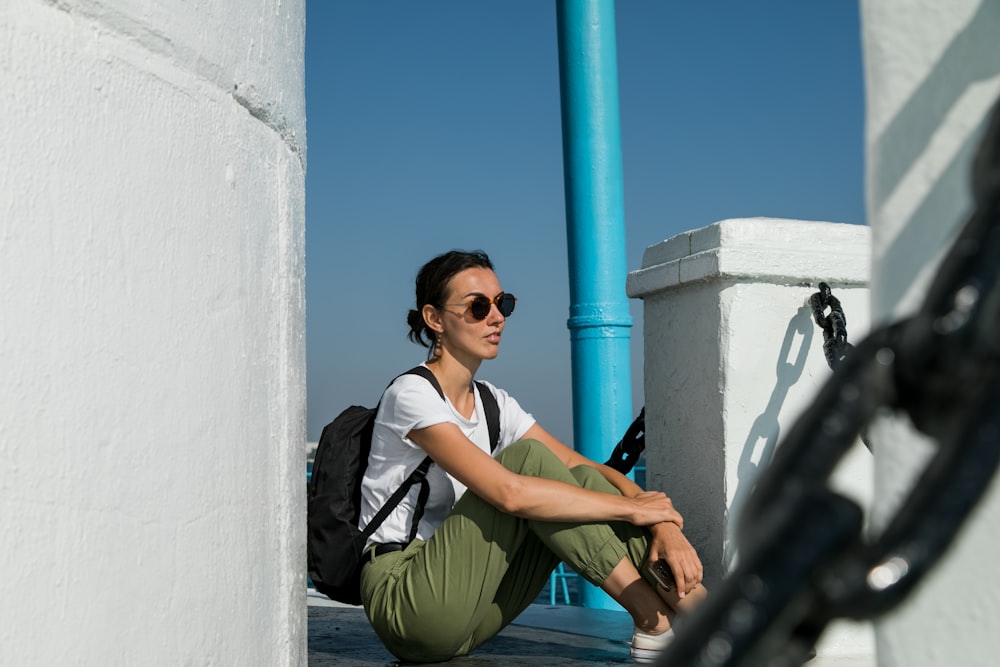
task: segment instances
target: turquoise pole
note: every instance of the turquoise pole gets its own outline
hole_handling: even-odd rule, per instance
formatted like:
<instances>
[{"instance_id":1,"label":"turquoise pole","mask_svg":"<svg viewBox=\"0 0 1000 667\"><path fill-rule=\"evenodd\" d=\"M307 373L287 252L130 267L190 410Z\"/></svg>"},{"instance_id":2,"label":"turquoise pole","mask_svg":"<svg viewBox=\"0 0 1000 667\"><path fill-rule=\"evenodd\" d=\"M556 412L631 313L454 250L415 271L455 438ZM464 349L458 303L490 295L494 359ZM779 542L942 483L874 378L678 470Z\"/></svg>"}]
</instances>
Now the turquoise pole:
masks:
<instances>
[{"instance_id":1,"label":"turquoise pole","mask_svg":"<svg viewBox=\"0 0 1000 667\"><path fill-rule=\"evenodd\" d=\"M570 279L570 316L568 323L571 338L574 447L589 458L603 463L632 420L629 330L632 325L625 288L627 269L624 228L623 179L620 138L614 6L613 0L557 0L557 9L565 190ZM621 608L599 589L585 584L581 589L581 601L584 607L614 609Z\"/></svg>"}]
</instances>

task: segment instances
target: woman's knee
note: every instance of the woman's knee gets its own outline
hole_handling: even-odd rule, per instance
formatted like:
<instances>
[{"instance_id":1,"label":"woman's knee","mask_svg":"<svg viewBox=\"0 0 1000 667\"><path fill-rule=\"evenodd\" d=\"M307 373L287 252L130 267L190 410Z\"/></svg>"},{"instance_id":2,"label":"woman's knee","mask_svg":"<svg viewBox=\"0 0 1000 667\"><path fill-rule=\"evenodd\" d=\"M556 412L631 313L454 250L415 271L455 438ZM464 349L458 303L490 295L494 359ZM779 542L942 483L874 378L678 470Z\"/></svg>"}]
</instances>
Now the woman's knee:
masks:
<instances>
[{"instance_id":1,"label":"woman's knee","mask_svg":"<svg viewBox=\"0 0 1000 667\"><path fill-rule=\"evenodd\" d=\"M587 465L580 465L570 469L571 473L581 487L611 493L620 493L620 491L613 485L594 467Z\"/></svg>"},{"instance_id":2,"label":"woman's knee","mask_svg":"<svg viewBox=\"0 0 1000 667\"><path fill-rule=\"evenodd\" d=\"M552 452L540 441L533 439L523 439L509 445L497 457L498 461L508 469L521 474L536 475L550 465L558 460Z\"/></svg>"}]
</instances>

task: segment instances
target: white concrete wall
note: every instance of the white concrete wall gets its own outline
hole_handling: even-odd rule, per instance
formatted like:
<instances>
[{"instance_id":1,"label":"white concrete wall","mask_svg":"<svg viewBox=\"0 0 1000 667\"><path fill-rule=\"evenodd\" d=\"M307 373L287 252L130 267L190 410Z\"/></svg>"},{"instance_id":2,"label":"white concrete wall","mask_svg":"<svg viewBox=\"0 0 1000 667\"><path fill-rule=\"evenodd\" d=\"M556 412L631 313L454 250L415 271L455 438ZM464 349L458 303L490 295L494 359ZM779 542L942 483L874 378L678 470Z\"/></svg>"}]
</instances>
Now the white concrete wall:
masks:
<instances>
[{"instance_id":1,"label":"white concrete wall","mask_svg":"<svg viewBox=\"0 0 1000 667\"><path fill-rule=\"evenodd\" d=\"M710 589L734 563L739 546L734 536L740 511L759 473L771 459L780 439L831 374L822 350L823 332L815 323L807 301L821 281L829 283L846 314L849 341L859 342L869 330L869 228L831 223L765 219L728 220L678 236L647 248L641 269L628 275L628 295L643 299L648 486L667 491L685 517L685 531L702 556ZM870 624L837 623L824 636L819 648L822 656L855 658L851 665L874 665L874 641ZM837 470L831 483L866 507L872 496L872 457L860 440Z\"/></svg>"},{"instance_id":2,"label":"white concrete wall","mask_svg":"<svg viewBox=\"0 0 1000 667\"><path fill-rule=\"evenodd\" d=\"M938 261L970 211L969 168L988 111L1000 92L1000 0L861 0L866 90L867 197L869 221L873 230L874 267L872 281L873 319L882 322L909 314L919 306ZM937 665L987 666L997 663L996 619L1000 611L1000 587L994 562L1000 545L1000 486L997 482L957 540L944 563L925 580L905 606L877 623L879 665L914 667ZM881 420L871 431L877 443L874 522L877 528L886 522L910 488L932 446L902 420Z\"/></svg>"},{"instance_id":3,"label":"white concrete wall","mask_svg":"<svg viewBox=\"0 0 1000 667\"><path fill-rule=\"evenodd\" d=\"M283 665L305 663L304 484L304 0L2 0L0 15L0 499L0 665Z\"/></svg>"}]
</instances>

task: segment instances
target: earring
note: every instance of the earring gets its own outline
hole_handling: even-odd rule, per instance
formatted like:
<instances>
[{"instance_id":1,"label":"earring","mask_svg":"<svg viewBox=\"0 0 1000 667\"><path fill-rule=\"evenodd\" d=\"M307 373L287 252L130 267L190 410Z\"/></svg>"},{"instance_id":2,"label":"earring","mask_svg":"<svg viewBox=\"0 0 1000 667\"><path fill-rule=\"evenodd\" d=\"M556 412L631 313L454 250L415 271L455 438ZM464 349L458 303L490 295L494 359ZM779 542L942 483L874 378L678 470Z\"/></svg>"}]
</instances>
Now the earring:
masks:
<instances>
[{"instance_id":1,"label":"earring","mask_svg":"<svg viewBox=\"0 0 1000 667\"><path fill-rule=\"evenodd\" d=\"M442 334L438 333L435 336L434 344L429 347L427 359L429 361L433 359L441 354L441 342Z\"/></svg>"}]
</instances>

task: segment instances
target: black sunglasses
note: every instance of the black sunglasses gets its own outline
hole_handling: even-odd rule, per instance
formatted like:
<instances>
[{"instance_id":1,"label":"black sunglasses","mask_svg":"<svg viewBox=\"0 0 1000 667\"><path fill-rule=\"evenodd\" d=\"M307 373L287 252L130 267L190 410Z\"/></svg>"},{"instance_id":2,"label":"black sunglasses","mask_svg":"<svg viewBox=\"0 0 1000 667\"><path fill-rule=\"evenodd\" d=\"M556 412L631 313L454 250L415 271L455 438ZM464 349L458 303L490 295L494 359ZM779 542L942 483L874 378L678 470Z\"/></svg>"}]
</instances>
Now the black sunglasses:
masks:
<instances>
[{"instance_id":1,"label":"black sunglasses","mask_svg":"<svg viewBox=\"0 0 1000 667\"><path fill-rule=\"evenodd\" d=\"M510 293L501 292L493 300L481 295L475 297L471 302L458 304L443 304L446 306L465 306L475 320L484 320L490 312L491 306L495 304L500 314L506 318L512 314L515 308L516 301L516 297Z\"/></svg>"}]
</instances>

